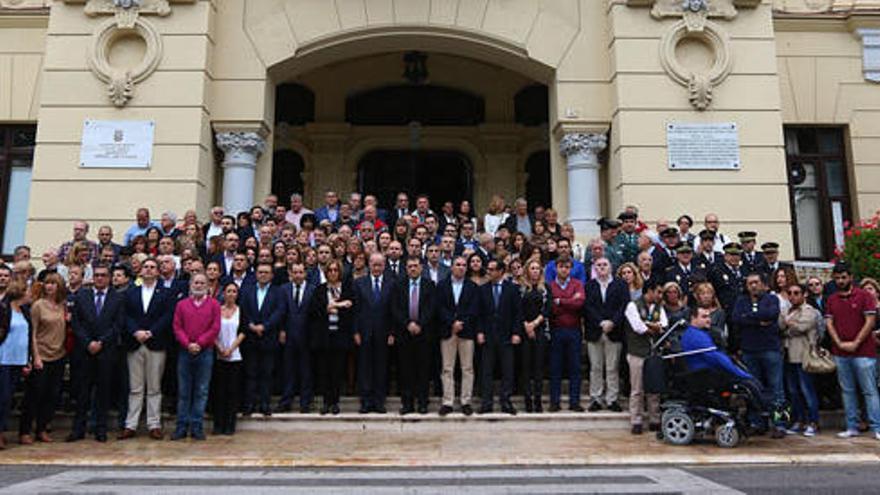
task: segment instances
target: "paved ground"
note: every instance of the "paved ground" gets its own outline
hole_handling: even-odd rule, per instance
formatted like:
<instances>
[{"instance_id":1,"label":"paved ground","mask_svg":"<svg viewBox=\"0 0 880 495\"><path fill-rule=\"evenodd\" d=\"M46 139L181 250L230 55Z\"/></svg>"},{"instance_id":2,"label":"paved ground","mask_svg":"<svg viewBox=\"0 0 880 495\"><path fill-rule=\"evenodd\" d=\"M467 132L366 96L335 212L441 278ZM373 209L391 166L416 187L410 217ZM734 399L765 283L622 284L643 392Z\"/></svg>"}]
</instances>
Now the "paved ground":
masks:
<instances>
[{"instance_id":1,"label":"paved ground","mask_svg":"<svg viewBox=\"0 0 880 495\"><path fill-rule=\"evenodd\" d=\"M63 493L141 494L146 493L178 494L201 493L300 493L415 494L472 492L481 494L508 493L546 493L759 494L797 493L806 495L836 493L851 495L877 493L880 482L880 472L875 466L850 464L833 466L799 465L701 467L655 466L590 467L568 466L546 468L527 466L486 466L466 468L348 468L262 469L232 468L191 469L129 468L81 468L18 466L0 468L0 488L4 494Z\"/></svg>"},{"instance_id":2,"label":"paved ground","mask_svg":"<svg viewBox=\"0 0 880 495\"><path fill-rule=\"evenodd\" d=\"M720 448L708 441L684 447L669 446L647 434L636 437L623 430L569 431L563 430L458 430L452 425L447 430L422 432L377 430L350 431L243 431L232 437L210 437L204 443L190 440L177 442L149 440L144 434L132 440L99 444L90 439L70 444L62 442L24 446L11 443L8 449L0 452L0 464L190 467L231 466L269 467L408 466L558 465L612 465L771 463L842 463L861 462L880 463L880 442L866 436L851 440L838 440L831 431L809 440L801 436L775 440L765 437L757 437L732 450ZM55 437L63 440L65 432L55 432Z\"/></svg>"}]
</instances>

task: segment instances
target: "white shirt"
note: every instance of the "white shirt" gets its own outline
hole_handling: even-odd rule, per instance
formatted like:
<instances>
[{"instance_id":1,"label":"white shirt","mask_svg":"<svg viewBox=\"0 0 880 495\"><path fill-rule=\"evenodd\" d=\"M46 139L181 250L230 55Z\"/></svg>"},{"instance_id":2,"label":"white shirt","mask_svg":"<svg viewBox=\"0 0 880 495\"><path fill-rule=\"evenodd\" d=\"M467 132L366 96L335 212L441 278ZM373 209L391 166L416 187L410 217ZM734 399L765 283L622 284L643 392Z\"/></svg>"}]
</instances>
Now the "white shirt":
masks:
<instances>
[{"instance_id":1,"label":"white shirt","mask_svg":"<svg viewBox=\"0 0 880 495\"><path fill-rule=\"evenodd\" d=\"M451 278L451 282L454 299L455 304L458 305L461 294L463 287L464 279L458 280L454 278Z\"/></svg>"},{"instance_id":2,"label":"white shirt","mask_svg":"<svg viewBox=\"0 0 880 495\"><path fill-rule=\"evenodd\" d=\"M604 280L597 277L596 280L598 282L600 289L603 304L606 300L606 295L607 289L613 279L610 275L608 278Z\"/></svg>"},{"instance_id":3,"label":"white shirt","mask_svg":"<svg viewBox=\"0 0 880 495\"><path fill-rule=\"evenodd\" d=\"M149 306L155 291L156 285L155 283L151 286L141 285L141 295L144 314L148 311Z\"/></svg>"},{"instance_id":4,"label":"white shirt","mask_svg":"<svg viewBox=\"0 0 880 495\"><path fill-rule=\"evenodd\" d=\"M625 310L625 316L631 328L638 334L643 334L647 332L648 328L644 321L642 319L636 306L635 302L629 302ZM664 328L668 326L668 320L664 309L661 305L659 323ZM648 306L648 312L653 313L656 304L652 304Z\"/></svg>"},{"instance_id":5,"label":"white shirt","mask_svg":"<svg viewBox=\"0 0 880 495\"><path fill-rule=\"evenodd\" d=\"M492 234L494 236L498 228L505 222L509 215L503 212L498 214L493 215L487 213L484 217L484 228L485 232Z\"/></svg>"},{"instance_id":6,"label":"white shirt","mask_svg":"<svg viewBox=\"0 0 880 495\"><path fill-rule=\"evenodd\" d=\"M210 239L213 237L222 235L223 232L221 224L217 224L211 223L206 234L206 239Z\"/></svg>"},{"instance_id":7,"label":"white shirt","mask_svg":"<svg viewBox=\"0 0 880 495\"><path fill-rule=\"evenodd\" d=\"M256 295L258 308L258 311L261 310L264 301L270 287L270 284L266 284L266 285L262 287L257 283Z\"/></svg>"},{"instance_id":8,"label":"white shirt","mask_svg":"<svg viewBox=\"0 0 880 495\"><path fill-rule=\"evenodd\" d=\"M240 313L239 309L236 310L230 318L225 318L221 317L221 325L217 340L223 348L227 349L231 347L237 337L238 333ZM219 358L222 360L230 362L235 362L243 360L239 349L237 347L228 358Z\"/></svg>"}]
</instances>

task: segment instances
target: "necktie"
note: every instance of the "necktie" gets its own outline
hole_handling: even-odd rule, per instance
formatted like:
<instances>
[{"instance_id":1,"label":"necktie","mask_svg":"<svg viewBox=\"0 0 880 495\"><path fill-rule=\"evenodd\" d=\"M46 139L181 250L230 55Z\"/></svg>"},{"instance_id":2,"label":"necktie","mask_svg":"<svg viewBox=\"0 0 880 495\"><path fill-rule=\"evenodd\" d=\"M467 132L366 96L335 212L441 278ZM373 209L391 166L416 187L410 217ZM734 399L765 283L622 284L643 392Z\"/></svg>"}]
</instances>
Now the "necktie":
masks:
<instances>
[{"instance_id":1,"label":"necktie","mask_svg":"<svg viewBox=\"0 0 880 495\"><path fill-rule=\"evenodd\" d=\"M398 272L398 264L395 260L393 263L392 261L392 270L395 274L396 273Z\"/></svg>"},{"instance_id":2,"label":"necktie","mask_svg":"<svg viewBox=\"0 0 880 495\"><path fill-rule=\"evenodd\" d=\"M501 291L501 284L495 284L494 287L494 304L497 312L498 305L499 306Z\"/></svg>"},{"instance_id":3,"label":"necktie","mask_svg":"<svg viewBox=\"0 0 880 495\"><path fill-rule=\"evenodd\" d=\"M300 305L301 286L298 283L295 288L294 300L295 300L296 305L297 309Z\"/></svg>"},{"instance_id":4,"label":"necktie","mask_svg":"<svg viewBox=\"0 0 880 495\"><path fill-rule=\"evenodd\" d=\"M410 296L409 313L409 319L412 321L418 321L419 315L419 286L417 281L413 281L411 284Z\"/></svg>"},{"instance_id":5,"label":"necktie","mask_svg":"<svg viewBox=\"0 0 880 495\"><path fill-rule=\"evenodd\" d=\"M101 314L104 302L104 293L103 291L99 291L96 295L96 314L100 315Z\"/></svg>"},{"instance_id":6,"label":"necktie","mask_svg":"<svg viewBox=\"0 0 880 495\"><path fill-rule=\"evenodd\" d=\"M378 276L374 278L373 297L375 304L379 301L381 294L381 290Z\"/></svg>"}]
</instances>

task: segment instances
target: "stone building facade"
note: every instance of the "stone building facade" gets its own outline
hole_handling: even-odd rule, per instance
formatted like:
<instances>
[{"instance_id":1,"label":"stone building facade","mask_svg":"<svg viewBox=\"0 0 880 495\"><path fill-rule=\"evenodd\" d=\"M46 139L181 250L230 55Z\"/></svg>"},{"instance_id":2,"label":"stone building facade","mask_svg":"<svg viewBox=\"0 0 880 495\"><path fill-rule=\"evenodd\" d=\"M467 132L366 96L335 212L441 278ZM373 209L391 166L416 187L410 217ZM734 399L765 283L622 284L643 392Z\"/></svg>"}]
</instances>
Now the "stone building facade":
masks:
<instances>
[{"instance_id":1,"label":"stone building facade","mask_svg":"<svg viewBox=\"0 0 880 495\"><path fill-rule=\"evenodd\" d=\"M21 241L39 250L67 239L74 218L114 226L120 234L140 205L154 212L196 209L203 218L216 202L234 211L259 202L270 192L303 192L307 202L318 203L324 191L404 187L442 199L469 200L483 213L493 194L528 197L553 206L586 238L596 234L595 219L636 203L648 220L717 212L727 234L752 226L763 240L779 240L787 257L827 260L846 219L870 216L880 205L880 0L0 0L0 152L4 254ZM85 121L154 121L152 158L147 168L89 168L80 162ZM739 149L737 166L723 170L677 169L669 164L669 124L735 124Z\"/></svg>"}]
</instances>

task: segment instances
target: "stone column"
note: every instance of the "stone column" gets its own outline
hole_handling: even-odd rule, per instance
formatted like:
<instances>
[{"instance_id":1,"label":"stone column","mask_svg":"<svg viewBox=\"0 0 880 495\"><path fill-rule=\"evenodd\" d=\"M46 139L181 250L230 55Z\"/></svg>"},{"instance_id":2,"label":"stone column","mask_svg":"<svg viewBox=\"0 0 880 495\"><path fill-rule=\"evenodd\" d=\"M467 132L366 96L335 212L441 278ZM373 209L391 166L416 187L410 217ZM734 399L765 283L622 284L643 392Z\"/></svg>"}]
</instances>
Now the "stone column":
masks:
<instances>
[{"instance_id":1,"label":"stone column","mask_svg":"<svg viewBox=\"0 0 880 495\"><path fill-rule=\"evenodd\" d=\"M577 237L590 238L598 237L599 231L597 221L601 216L601 207L598 154L607 146L607 138L605 134L569 133L560 140L560 152L567 162L568 192L568 221L573 223Z\"/></svg>"},{"instance_id":2,"label":"stone column","mask_svg":"<svg viewBox=\"0 0 880 495\"><path fill-rule=\"evenodd\" d=\"M239 212L249 210L254 204L254 179L257 160L266 148L266 141L258 132L225 131L216 133L216 143L218 147L224 154L224 159L222 165L224 171L222 191L223 197L223 204L226 214L235 215Z\"/></svg>"}]
</instances>

